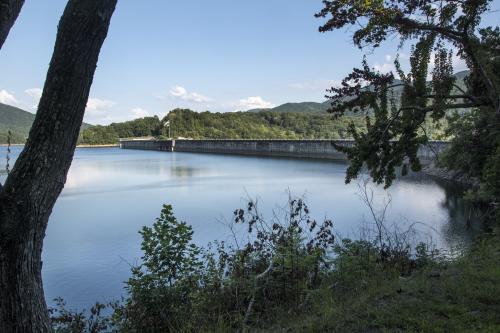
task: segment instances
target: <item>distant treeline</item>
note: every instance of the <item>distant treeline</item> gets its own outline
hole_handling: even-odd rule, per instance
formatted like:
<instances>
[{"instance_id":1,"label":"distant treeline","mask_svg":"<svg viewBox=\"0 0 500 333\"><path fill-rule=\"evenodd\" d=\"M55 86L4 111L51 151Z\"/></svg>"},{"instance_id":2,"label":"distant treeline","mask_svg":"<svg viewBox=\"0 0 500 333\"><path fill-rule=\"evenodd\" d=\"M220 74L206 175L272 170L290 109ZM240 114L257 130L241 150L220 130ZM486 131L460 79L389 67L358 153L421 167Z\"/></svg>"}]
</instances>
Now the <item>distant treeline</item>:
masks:
<instances>
[{"instance_id":1,"label":"distant treeline","mask_svg":"<svg viewBox=\"0 0 500 333\"><path fill-rule=\"evenodd\" d=\"M265 111L252 113L246 112L221 113L203 112L199 113L186 109L176 109L160 120L157 116L143 118L121 123L114 123L107 126L93 126L84 130L81 135L80 143L85 144L96 144L117 143L119 138L136 137L168 137L168 128L164 124L170 120L172 137L185 137L199 139L288 139L321 138L327 139L344 138L348 136L347 129L349 123L354 122L356 126L364 126L364 120L360 117L345 117L337 120L331 114L291 113L269 112Z\"/></svg>"},{"instance_id":2,"label":"distant treeline","mask_svg":"<svg viewBox=\"0 0 500 333\"><path fill-rule=\"evenodd\" d=\"M82 131L80 138L80 144L102 144L117 143L119 138L145 137L168 138L168 127L164 125L169 121L171 128L171 136L175 138L181 137L197 139L341 139L350 138L347 128L351 122L358 128L363 128L366 120L361 116L345 116L337 119L333 115L324 113L274 112L269 111L253 112L214 113L210 112L195 112L188 109L175 109L162 119L156 117L147 117L121 123L113 123L107 126L92 126ZM429 135L434 139L439 138L442 131L434 126L429 125L427 129Z\"/></svg>"},{"instance_id":3,"label":"distant treeline","mask_svg":"<svg viewBox=\"0 0 500 333\"><path fill-rule=\"evenodd\" d=\"M156 116L150 117L141 118L130 121L119 123L114 123L106 126L96 125L87 128L80 132L79 144L105 144L118 143L118 138L143 137L158 137L162 135L163 122Z\"/></svg>"}]
</instances>

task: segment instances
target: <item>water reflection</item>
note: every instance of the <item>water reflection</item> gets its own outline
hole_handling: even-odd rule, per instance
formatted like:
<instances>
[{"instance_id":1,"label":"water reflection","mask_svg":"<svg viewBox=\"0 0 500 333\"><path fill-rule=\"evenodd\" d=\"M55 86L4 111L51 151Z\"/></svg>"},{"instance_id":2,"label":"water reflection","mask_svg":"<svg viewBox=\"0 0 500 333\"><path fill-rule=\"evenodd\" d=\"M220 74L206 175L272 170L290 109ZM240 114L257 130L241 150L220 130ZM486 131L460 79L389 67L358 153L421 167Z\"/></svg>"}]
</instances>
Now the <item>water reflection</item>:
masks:
<instances>
[{"instance_id":1,"label":"water reflection","mask_svg":"<svg viewBox=\"0 0 500 333\"><path fill-rule=\"evenodd\" d=\"M45 242L43 274L47 300L62 295L71 306L85 307L97 300L108 301L121 295L124 282L129 275L129 265L140 258L140 237L137 231L144 225L151 224L159 213L163 203L173 204L175 215L193 225L195 241L201 245L215 239L231 240L230 231L218 221L225 217L230 217L234 209L243 206L248 196L260 198L261 208L265 215L270 215L273 208L286 202L288 190L296 195L304 195L314 217L321 219L326 216L333 219L336 230L344 236L357 237L363 221L369 221L369 212L356 195L357 184L344 185L345 164L321 161L263 158L258 157L123 150L112 148L97 149L77 149L67 182L51 216ZM373 186L376 204L383 202L389 192L393 200L387 215L388 221L400 224L421 222L423 232L428 233L439 247L450 249L468 245L475 231L467 228L468 207L459 196L462 190L449 184L437 182L421 174L413 174L395 182L388 192L380 186ZM20 151L20 147L14 147L11 157L15 159ZM0 160L4 158L6 151L3 146L0 150ZM5 174L0 174L0 180L4 182Z\"/></svg>"}]
</instances>

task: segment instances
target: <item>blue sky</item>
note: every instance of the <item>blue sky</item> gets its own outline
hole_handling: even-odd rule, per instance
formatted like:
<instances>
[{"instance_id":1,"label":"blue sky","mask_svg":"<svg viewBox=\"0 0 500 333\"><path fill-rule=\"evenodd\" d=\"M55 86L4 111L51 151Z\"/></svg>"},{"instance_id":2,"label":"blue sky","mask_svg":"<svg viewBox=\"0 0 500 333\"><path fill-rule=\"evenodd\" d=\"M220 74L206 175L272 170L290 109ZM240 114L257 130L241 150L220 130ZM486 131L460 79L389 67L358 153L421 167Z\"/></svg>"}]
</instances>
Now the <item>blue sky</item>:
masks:
<instances>
[{"instance_id":1,"label":"blue sky","mask_svg":"<svg viewBox=\"0 0 500 333\"><path fill-rule=\"evenodd\" d=\"M323 21L313 16L321 7L321 0L216 0L212 1L200 0L169 1L163 0L119 0L108 35L101 53L84 121L96 124L103 124L156 114L162 116L175 107L187 107L195 110L225 112L260 107L272 107L286 102L323 101L326 88L337 82L355 66L359 65L363 53L352 45L350 31L339 31L322 34L318 32L318 27ZM0 53L0 101L34 112L45 77L55 40L57 23L67 1L61 0L27 0L20 15ZM391 69L397 41L391 41L367 57L371 65L384 70ZM486 23L499 24L499 13L495 12L485 18ZM500 10L500 0L494 0L492 8ZM463 69L463 63L457 58L456 70Z\"/></svg>"}]
</instances>

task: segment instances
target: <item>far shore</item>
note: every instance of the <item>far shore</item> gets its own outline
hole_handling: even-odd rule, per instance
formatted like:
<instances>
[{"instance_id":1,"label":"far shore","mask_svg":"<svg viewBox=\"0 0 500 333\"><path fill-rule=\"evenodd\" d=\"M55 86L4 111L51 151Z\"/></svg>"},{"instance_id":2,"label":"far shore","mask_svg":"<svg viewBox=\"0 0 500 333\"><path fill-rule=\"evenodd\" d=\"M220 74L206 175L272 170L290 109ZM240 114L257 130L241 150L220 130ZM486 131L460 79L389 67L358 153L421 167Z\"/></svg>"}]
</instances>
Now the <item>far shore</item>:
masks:
<instances>
[{"instance_id":1,"label":"far shore","mask_svg":"<svg viewBox=\"0 0 500 333\"><path fill-rule=\"evenodd\" d=\"M82 145L77 145L77 148L112 148L119 147L119 144L111 144L93 145L88 145L84 144ZM24 144L11 144L10 146L24 146ZM0 147L5 147L9 146L8 144L0 144Z\"/></svg>"},{"instance_id":2,"label":"far shore","mask_svg":"<svg viewBox=\"0 0 500 333\"><path fill-rule=\"evenodd\" d=\"M119 144L111 144L93 145L89 145L83 144L81 145L77 145L77 148L112 148L119 147Z\"/></svg>"}]
</instances>

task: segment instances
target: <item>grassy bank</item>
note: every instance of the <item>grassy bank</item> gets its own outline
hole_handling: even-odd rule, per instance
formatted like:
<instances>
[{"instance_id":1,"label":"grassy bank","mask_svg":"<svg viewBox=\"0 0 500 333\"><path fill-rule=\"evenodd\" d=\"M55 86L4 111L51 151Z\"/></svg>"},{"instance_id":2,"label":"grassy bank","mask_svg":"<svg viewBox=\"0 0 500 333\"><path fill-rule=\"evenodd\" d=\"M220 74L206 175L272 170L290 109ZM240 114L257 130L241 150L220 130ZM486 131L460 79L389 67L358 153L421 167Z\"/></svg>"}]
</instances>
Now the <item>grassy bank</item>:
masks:
<instances>
[{"instance_id":1,"label":"grassy bank","mask_svg":"<svg viewBox=\"0 0 500 333\"><path fill-rule=\"evenodd\" d=\"M276 322L260 332L364 332L368 333L397 332L474 332L495 333L500 331L500 240L499 227L494 233L483 236L474 246L469 253L450 261L430 261L407 276L401 276L398 272L379 268L368 274L362 270L357 272L343 272L350 275L349 288L344 288L340 285L327 286L315 292L304 313L294 313L292 317L287 311L276 315Z\"/></svg>"}]
</instances>

